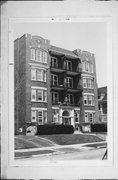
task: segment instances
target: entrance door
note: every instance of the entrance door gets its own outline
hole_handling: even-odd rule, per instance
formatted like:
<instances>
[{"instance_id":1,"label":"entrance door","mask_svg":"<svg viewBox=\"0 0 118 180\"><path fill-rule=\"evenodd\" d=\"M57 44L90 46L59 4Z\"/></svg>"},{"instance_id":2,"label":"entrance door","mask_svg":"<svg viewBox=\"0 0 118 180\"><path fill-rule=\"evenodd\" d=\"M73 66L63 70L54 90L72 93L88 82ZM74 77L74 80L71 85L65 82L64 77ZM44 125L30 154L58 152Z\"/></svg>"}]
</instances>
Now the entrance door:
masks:
<instances>
[{"instance_id":1,"label":"entrance door","mask_svg":"<svg viewBox=\"0 0 118 180\"><path fill-rule=\"evenodd\" d=\"M68 111L64 111L62 114L62 120L64 125L71 125L71 121L70 114Z\"/></svg>"}]
</instances>

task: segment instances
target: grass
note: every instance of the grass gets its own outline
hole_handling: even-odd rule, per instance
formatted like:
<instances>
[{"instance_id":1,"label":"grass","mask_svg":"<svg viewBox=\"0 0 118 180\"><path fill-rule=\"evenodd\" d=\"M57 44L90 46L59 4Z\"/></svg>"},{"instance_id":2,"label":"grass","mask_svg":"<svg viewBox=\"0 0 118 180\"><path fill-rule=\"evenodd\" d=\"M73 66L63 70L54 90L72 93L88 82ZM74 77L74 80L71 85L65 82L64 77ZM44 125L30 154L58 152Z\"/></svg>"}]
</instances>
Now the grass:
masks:
<instances>
[{"instance_id":1,"label":"grass","mask_svg":"<svg viewBox=\"0 0 118 180\"><path fill-rule=\"evenodd\" d=\"M99 142L103 141L102 139L94 135L78 134L61 134L57 135L42 135L38 137L42 137L50 140L57 144L62 145L68 145L75 144L88 143L95 142Z\"/></svg>"},{"instance_id":2,"label":"grass","mask_svg":"<svg viewBox=\"0 0 118 180\"><path fill-rule=\"evenodd\" d=\"M103 141L102 139L94 135L78 134L60 134L56 135L48 135L32 136L27 136L23 135L17 136L15 138L15 149L23 149L36 148L45 147L54 146L54 143L60 145L64 145L79 144L84 143L99 142ZM42 139L43 138L45 139Z\"/></svg>"},{"instance_id":3,"label":"grass","mask_svg":"<svg viewBox=\"0 0 118 180\"><path fill-rule=\"evenodd\" d=\"M16 152L15 155L16 158L21 157L28 157L34 155L36 155L47 154L52 153L56 151L48 150L41 150L39 151L24 152Z\"/></svg>"}]
</instances>

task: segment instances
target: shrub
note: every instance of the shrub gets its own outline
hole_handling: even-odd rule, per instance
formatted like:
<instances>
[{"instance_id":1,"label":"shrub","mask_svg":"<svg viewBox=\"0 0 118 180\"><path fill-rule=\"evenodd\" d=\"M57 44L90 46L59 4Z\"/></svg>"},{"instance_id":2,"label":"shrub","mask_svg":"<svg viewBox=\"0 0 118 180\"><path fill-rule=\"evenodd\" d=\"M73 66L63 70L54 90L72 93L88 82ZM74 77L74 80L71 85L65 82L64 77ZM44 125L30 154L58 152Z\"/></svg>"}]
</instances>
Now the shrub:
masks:
<instances>
[{"instance_id":1,"label":"shrub","mask_svg":"<svg viewBox=\"0 0 118 180\"><path fill-rule=\"evenodd\" d=\"M74 133L74 127L70 125L61 125L51 124L48 124L44 125L37 125L37 131L36 135L44 135L59 134L70 134Z\"/></svg>"},{"instance_id":2,"label":"shrub","mask_svg":"<svg viewBox=\"0 0 118 180\"><path fill-rule=\"evenodd\" d=\"M100 124L96 123L95 124L91 124L91 132L107 132L107 123L98 123Z\"/></svg>"}]
</instances>

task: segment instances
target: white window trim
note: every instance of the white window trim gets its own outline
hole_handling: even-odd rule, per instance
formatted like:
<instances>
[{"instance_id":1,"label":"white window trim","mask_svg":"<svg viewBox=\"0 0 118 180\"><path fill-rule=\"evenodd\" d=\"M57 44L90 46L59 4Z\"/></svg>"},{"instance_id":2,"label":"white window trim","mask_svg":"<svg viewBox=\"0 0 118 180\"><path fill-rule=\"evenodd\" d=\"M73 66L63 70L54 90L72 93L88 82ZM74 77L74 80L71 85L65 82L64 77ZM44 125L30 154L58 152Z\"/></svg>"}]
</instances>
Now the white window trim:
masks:
<instances>
[{"instance_id":1,"label":"white window trim","mask_svg":"<svg viewBox=\"0 0 118 180\"><path fill-rule=\"evenodd\" d=\"M52 82L54 86L54 82L57 82L57 87L59 83L58 82L58 75L54 74L51 74L52 78ZM54 77L57 77L57 81L54 80Z\"/></svg>"},{"instance_id":2,"label":"white window trim","mask_svg":"<svg viewBox=\"0 0 118 180\"><path fill-rule=\"evenodd\" d=\"M95 105L94 101L95 99L93 98L95 98L94 95L88 94L84 94L84 105L87 106L94 106ZM88 100L89 102L89 97L88 96L92 97L91 98L91 100L92 104L89 104ZM87 97L86 101L87 99L87 104L85 104L85 96ZM93 100L93 99L94 99L94 100Z\"/></svg>"},{"instance_id":3,"label":"white window trim","mask_svg":"<svg viewBox=\"0 0 118 180\"><path fill-rule=\"evenodd\" d=\"M57 58L52 56L51 59L51 63L52 67L56 67L54 65L54 63L55 65L54 60L56 60L56 65L58 68L58 59Z\"/></svg>"},{"instance_id":4,"label":"white window trim","mask_svg":"<svg viewBox=\"0 0 118 180\"><path fill-rule=\"evenodd\" d=\"M31 110L31 122L37 122L36 110ZM35 113L35 121L32 120L33 115L32 114L34 111Z\"/></svg>"},{"instance_id":5,"label":"white window trim","mask_svg":"<svg viewBox=\"0 0 118 180\"><path fill-rule=\"evenodd\" d=\"M43 111L43 110L47 111L47 108L42 108L36 107L32 107L31 110L36 110Z\"/></svg>"},{"instance_id":6,"label":"white window trim","mask_svg":"<svg viewBox=\"0 0 118 180\"><path fill-rule=\"evenodd\" d=\"M45 124L44 123L44 114L43 113L45 113L41 110L38 110L38 113L41 112L42 112L42 123L41 125ZM38 118L37 121L39 125L39 115L39 113L37 118Z\"/></svg>"},{"instance_id":7,"label":"white window trim","mask_svg":"<svg viewBox=\"0 0 118 180\"><path fill-rule=\"evenodd\" d=\"M68 92L67 96L68 94L69 98L68 100L70 105L71 105L75 104L74 103L74 98L73 94L69 94ZM70 102L70 96L72 96L73 102L72 104Z\"/></svg>"},{"instance_id":8,"label":"white window trim","mask_svg":"<svg viewBox=\"0 0 118 180\"><path fill-rule=\"evenodd\" d=\"M73 88L73 82L73 78L69 77L66 77L66 81L68 85L69 83L69 79L71 79L72 81L72 87L67 86L69 87L67 88Z\"/></svg>"},{"instance_id":9,"label":"white window trim","mask_svg":"<svg viewBox=\"0 0 118 180\"><path fill-rule=\"evenodd\" d=\"M72 70L72 62L68 60L66 60L66 66L68 71L73 71ZM69 63L71 63L71 70L67 68L69 67L68 64Z\"/></svg>"},{"instance_id":10,"label":"white window trim","mask_svg":"<svg viewBox=\"0 0 118 180\"><path fill-rule=\"evenodd\" d=\"M46 70L43 69L40 69L40 68L31 68L31 79L32 81L41 81L41 82L46 82ZM41 71L41 79L38 79L37 73L38 74L38 71ZM32 73L33 73L33 71L35 71L35 79L32 78ZM45 76L44 76L45 73ZM45 77L45 78L44 78Z\"/></svg>"},{"instance_id":11,"label":"white window trim","mask_svg":"<svg viewBox=\"0 0 118 180\"><path fill-rule=\"evenodd\" d=\"M47 90L47 88L43 87L35 86L31 86L31 89L37 89L41 90L39 89L43 90Z\"/></svg>"},{"instance_id":12,"label":"white window trim","mask_svg":"<svg viewBox=\"0 0 118 180\"><path fill-rule=\"evenodd\" d=\"M35 89L31 89L31 101L34 102L36 101L36 91ZM35 96L35 99L32 98L32 94L33 95Z\"/></svg>"},{"instance_id":13,"label":"white window trim","mask_svg":"<svg viewBox=\"0 0 118 180\"><path fill-rule=\"evenodd\" d=\"M58 102L59 100L59 93L57 92L52 92L53 100L55 103L55 94L57 94L58 98Z\"/></svg>"},{"instance_id":14,"label":"white window trim","mask_svg":"<svg viewBox=\"0 0 118 180\"><path fill-rule=\"evenodd\" d=\"M46 91L46 96L45 101L44 100L44 93L45 93L43 89L41 89L31 88L31 100L32 102L47 102L47 93ZM42 100L37 100L37 96L38 92L36 91L40 91L42 94ZM32 93L33 89L35 92L35 100L32 99Z\"/></svg>"}]
</instances>

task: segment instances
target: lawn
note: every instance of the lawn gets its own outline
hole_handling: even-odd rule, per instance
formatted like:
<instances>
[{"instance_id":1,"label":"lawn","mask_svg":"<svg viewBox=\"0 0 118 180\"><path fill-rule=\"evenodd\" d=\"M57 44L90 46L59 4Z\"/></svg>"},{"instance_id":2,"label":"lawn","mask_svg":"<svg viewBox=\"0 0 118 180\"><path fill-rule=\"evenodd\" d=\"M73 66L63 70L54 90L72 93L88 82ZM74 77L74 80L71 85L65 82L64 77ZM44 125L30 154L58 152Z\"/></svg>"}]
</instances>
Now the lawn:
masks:
<instances>
[{"instance_id":1,"label":"lawn","mask_svg":"<svg viewBox=\"0 0 118 180\"><path fill-rule=\"evenodd\" d=\"M57 135L41 135L38 137L42 137L50 140L57 144L62 145L68 145L75 144L88 143L95 142L99 142L103 141L102 139L94 135L78 134L61 134Z\"/></svg>"},{"instance_id":2,"label":"lawn","mask_svg":"<svg viewBox=\"0 0 118 180\"><path fill-rule=\"evenodd\" d=\"M15 149L23 149L36 148L45 147L54 146L54 143L60 145L64 145L79 144L84 143L99 142L103 141L102 139L94 135L78 134L59 134L57 135L48 135L32 136L26 136L24 135L20 136L16 136L15 139Z\"/></svg>"}]
</instances>

